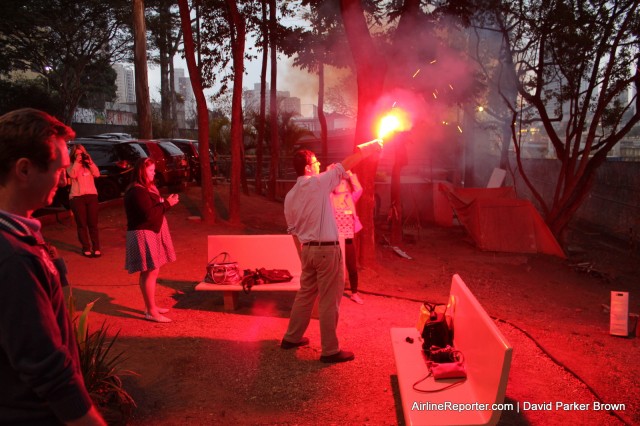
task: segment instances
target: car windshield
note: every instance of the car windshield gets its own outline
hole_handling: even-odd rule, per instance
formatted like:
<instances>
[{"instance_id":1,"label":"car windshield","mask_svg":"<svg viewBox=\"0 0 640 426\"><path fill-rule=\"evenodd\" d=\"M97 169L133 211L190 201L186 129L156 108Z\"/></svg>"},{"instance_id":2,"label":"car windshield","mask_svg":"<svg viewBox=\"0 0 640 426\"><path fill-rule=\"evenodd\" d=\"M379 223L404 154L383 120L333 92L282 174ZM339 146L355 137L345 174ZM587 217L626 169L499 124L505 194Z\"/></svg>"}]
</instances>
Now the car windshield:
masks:
<instances>
[{"instance_id":1,"label":"car windshield","mask_svg":"<svg viewBox=\"0 0 640 426\"><path fill-rule=\"evenodd\" d=\"M96 165L104 165L118 161L118 159L112 145L108 144L99 144L83 143L87 151L91 156Z\"/></svg>"},{"instance_id":2,"label":"car windshield","mask_svg":"<svg viewBox=\"0 0 640 426\"><path fill-rule=\"evenodd\" d=\"M170 142L159 142L159 145L164 149L171 155L173 156L180 155L184 155L184 153L177 147L172 143Z\"/></svg>"},{"instance_id":3,"label":"car windshield","mask_svg":"<svg viewBox=\"0 0 640 426\"><path fill-rule=\"evenodd\" d=\"M136 159L149 157L144 150L141 145L133 143L124 143L119 145L118 143L117 148L126 153L125 156L127 157L131 157Z\"/></svg>"}]
</instances>

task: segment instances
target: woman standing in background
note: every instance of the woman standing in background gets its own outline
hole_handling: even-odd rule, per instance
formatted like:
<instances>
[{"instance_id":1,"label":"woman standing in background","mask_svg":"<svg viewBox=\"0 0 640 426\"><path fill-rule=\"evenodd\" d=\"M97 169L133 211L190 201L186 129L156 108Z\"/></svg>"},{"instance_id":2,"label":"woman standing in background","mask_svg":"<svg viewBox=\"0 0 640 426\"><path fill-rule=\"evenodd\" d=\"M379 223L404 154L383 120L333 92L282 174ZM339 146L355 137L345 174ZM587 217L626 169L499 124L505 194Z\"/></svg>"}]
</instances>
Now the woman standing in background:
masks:
<instances>
[{"instance_id":1,"label":"woman standing in background","mask_svg":"<svg viewBox=\"0 0 640 426\"><path fill-rule=\"evenodd\" d=\"M349 278L351 293L351 300L359 304L363 304L363 300L358 293L358 277L356 252L353 238L363 227L356 213L355 204L362 194L363 189L356 175L348 170L337 187L331 192L331 200L338 229L339 235L345 239L345 262Z\"/></svg>"},{"instance_id":2,"label":"woman standing in background","mask_svg":"<svg viewBox=\"0 0 640 426\"><path fill-rule=\"evenodd\" d=\"M71 208L76 222L78 238L82 246L82 254L86 257L101 257L98 226L98 197L94 179L100 176L100 172L83 145L78 144L73 146L70 157L72 163L67 169L67 173L70 179L71 185L69 196Z\"/></svg>"},{"instance_id":3,"label":"woman standing in background","mask_svg":"<svg viewBox=\"0 0 640 426\"><path fill-rule=\"evenodd\" d=\"M155 162L150 158L141 158L136 164L133 171L133 181L125 193L124 202L127 219L126 250L126 258L125 267L129 273L140 272L139 283L145 305L145 319L161 323L168 323L172 320L162 315L170 310L158 307L155 300L155 291L160 267L165 264L176 260L175 253L164 212L179 202L177 193L170 195L165 199L161 196L154 182L155 170Z\"/></svg>"}]
</instances>

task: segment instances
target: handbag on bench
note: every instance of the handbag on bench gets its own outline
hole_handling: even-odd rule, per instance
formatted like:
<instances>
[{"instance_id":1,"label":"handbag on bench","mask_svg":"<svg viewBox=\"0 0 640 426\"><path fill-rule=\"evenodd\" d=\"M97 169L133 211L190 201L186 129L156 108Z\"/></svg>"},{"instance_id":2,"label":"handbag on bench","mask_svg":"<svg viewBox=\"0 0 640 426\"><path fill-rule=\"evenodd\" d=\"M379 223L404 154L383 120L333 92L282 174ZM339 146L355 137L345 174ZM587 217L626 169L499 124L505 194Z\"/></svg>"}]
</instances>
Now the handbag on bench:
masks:
<instances>
[{"instance_id":1,"label":"handbag on bench","mask_svg":"<svg viewBox=\"0 0 640 426\"><path fill-rule=\"evenodd\" d=\"M229 285L234 284L239 284L242 280L243 277L237 262L231 260L229 253L225 252L221 252L208 262L206 269L206 273L204 281L209 283Z\"/></svg>"}]
</instances>

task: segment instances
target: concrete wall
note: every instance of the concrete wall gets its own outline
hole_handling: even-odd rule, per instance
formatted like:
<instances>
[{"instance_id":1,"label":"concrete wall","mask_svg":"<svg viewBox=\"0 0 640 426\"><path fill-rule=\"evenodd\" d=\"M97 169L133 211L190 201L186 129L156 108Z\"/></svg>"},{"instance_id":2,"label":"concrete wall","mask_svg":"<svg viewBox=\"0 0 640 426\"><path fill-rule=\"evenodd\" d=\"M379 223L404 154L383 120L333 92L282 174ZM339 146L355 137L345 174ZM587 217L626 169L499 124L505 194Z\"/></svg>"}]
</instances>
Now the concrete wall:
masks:
<instances>
[{"instance_id":1,"label":"concrete wall","mask_svg":"<svg viewBox=\"0 0 640 426\"><path fill-rule=\"evenodd\" d=\"M636 239L640 232L640 162L629 162L607 161L597 170L594 185L581 207L577 211L574 219L575 223L580 223L588 225L606 234L626 240L630 238ZM555 178L558 174L560 165L557 160L537 159L525 159L523 163L523 167L529 177L549 205L552 199L555 188ZM505 185L514 185L519 198L530 199L540 211L538 203L534 200L522 177L518 173L515 177L508 173L506 178ZM476 182L487 182L492 169L485 166L481 169L476 167L475 176ZM479 163L497 165L499 161L498 157L484 156ZM512 163L512 170L516 169L515 159Z\"/></svg>"}]
</instances>

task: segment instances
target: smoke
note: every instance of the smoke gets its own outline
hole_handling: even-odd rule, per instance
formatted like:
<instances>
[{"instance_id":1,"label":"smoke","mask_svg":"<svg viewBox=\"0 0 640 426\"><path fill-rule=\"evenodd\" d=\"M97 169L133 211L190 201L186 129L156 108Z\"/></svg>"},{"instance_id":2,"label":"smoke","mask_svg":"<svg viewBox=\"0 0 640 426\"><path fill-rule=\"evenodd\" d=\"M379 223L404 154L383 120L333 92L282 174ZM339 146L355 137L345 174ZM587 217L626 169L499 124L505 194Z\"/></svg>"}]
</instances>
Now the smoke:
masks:
<instances>
[{"instance_id":1,"label":"smoke","mask_svg":"<svg viewBox=\"0 0 640 426\"><path fill-rule=\"evenodd\" d=\"M298 97L301 99L302 111L303 116L311 117L311 106L317 106L318 102L318 75L310 73L297 67L293 67L289 58L280 62L278 68L278 91L289 91L291 96ZM329 100L328 95L329 91L342 83L343 79L351 73L348 69L341 69L327 65L324 70L325 98L325 110L332 110L331 106L327 104Z\"/></svg>"}]
</instances>

